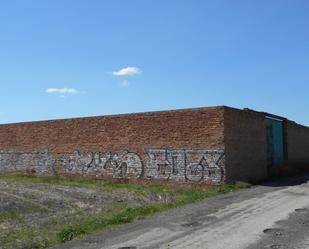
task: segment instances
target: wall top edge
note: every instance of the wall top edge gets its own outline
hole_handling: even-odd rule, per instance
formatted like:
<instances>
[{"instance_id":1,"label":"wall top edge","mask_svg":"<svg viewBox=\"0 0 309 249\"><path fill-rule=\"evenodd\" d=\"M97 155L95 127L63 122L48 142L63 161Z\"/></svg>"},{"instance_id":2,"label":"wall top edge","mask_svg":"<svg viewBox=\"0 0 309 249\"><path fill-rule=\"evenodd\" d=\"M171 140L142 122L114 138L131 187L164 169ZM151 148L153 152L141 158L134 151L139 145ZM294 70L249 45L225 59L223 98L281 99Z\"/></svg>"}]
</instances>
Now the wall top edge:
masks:
<instances>
[{"instance_id":1,"label":"wall top edge","mask_svg":"<svg viewBox=\"0 0 309 249\"><path fill-rule=\"evenodd\" d=\"M227 107L222 105L222 106L197 107L195 108L185 108L168 110L150 111L143 112L127 113L119 114L99 115L93 116L75 117L59 119L38 120L32 121L19 122L11 123L6 123L0 124L0 128L2 126L10 126L24 124L45 123L49 123L61 121L81 120L84 119L90 120L91 119L105 118L116 117L114 118L121 117L130 117L146 115L171 113L197 111L204 111L218 109L216 110L221 110Z\"/></svg>"}]
</instances>

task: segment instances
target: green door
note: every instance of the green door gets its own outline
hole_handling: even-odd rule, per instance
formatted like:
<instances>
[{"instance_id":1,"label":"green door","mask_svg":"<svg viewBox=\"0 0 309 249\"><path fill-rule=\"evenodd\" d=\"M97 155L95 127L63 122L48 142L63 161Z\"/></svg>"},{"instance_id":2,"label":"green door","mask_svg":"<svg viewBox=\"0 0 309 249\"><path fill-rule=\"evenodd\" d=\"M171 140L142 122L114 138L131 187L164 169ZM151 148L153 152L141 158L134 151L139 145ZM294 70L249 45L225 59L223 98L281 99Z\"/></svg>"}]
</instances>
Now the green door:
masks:
<instances>
[{"instance_id":1,"label":"green door","mask_svg":"<svg viewBox=\"0 0 309 249\"><path fill-rule=\"evenodd\" d=\"M284 161L284 128L283 121L267 117L266 119L267 125L267 139L268 161L268 166L270 167L281 166Z\"/></svg>"}]
</instances>

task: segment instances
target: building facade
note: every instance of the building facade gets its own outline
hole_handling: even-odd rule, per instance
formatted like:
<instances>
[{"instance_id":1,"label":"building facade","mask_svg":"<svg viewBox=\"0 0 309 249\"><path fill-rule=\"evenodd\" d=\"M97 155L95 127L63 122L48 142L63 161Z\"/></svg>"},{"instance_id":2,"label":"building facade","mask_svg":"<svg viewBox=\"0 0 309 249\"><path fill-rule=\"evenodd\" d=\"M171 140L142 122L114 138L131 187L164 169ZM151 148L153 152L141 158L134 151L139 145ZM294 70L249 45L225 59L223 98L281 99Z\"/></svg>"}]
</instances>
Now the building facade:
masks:
<instances>
[{"instance_id":1,"label":"building facade","mask_svg":"<svg viewBox=\"0 0 309 249\"><path fill-rule=\"evenodd\" d=\"M256 182L267 178L271 172L287 166L292 167L309 164L309 128L275 115L246 109L242 110L223 106L214 107L178 110L70 119L33 122L0 125L0 173L23 173L48 176L56 175L72 177L88 177L100 179L107 179L141 181L167 181L175 183L210 184L220 184L239 180L244 181Z\"/></svg>"}]
</instances>

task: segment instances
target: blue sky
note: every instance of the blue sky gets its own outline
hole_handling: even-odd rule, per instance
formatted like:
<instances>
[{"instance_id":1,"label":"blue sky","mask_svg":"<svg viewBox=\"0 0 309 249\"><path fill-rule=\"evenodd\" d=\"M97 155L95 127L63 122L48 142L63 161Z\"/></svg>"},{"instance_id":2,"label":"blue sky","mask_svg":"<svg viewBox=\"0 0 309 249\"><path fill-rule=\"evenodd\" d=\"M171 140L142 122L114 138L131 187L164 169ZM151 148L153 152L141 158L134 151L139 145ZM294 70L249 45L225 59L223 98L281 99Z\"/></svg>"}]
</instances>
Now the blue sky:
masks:
<instances>
[{"instance_id":1,"label":"blue sky","mask_svg":"<svg viewBox=\"0 0 309 249\"><path fill-rule=\"evenodd\" d=\"M309 125L308 109L309 105L309 1L305 0L113 0L19 0L2 0L0 6L0 123L63 118L98 115L220 105L227 105L240 108L248 107L285 116L302 124Z\"/></svg>"}]
</instances>

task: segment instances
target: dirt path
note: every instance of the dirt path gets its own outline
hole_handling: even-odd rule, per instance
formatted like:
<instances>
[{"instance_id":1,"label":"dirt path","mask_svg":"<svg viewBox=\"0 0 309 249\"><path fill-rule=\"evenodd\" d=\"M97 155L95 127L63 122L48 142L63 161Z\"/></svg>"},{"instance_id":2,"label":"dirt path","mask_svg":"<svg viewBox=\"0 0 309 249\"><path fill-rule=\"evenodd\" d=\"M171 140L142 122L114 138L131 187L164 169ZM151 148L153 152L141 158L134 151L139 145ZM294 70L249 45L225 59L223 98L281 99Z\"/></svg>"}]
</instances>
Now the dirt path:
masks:
<instances>
[{"instance_id":1,"label":"dirt path","mask_svg":"<svg viewBox=\"0 0 309 249\"><path fill-rule=\"evenodd\" d=\"M76 241L56 248L93 249L106 248L110 249L129 248L182 248L237 249L248 248L252 249L273 248L292 248L303 249L308 248L309 236L309 197L309 175L293 178L276 182L271 182L264 185L218 197L212 198L196 204L172 210L136 223L113 229L109 231L90 236L80 241ZM296 229L293 234L286 232L284 236L280 236L285 228L277 228L280 221L284 223L286 227L292 227ZM278 243L284 237L286 242ZM300 221L301 226L293 226Z\"/></svg>"}]
</instances>

